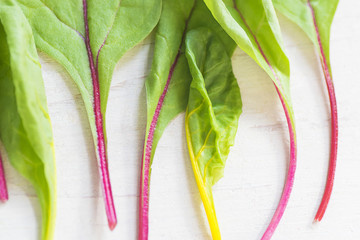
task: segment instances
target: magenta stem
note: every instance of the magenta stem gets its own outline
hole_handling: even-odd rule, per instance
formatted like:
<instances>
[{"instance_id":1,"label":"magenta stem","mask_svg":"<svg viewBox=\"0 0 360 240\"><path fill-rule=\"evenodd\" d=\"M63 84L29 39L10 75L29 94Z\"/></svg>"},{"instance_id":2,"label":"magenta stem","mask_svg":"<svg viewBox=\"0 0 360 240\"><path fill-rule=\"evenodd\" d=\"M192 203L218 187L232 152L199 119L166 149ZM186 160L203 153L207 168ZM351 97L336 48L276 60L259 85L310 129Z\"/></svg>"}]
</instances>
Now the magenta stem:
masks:
<instances>
[{"instance_id":1,"label":"magenta stem","mask_svg":"<svg viewBox=\"0 0 360 240\"><path fill-rule=\"evenodd\" d=\"M0 156L0 201L5 202L8 200L8 193L4 170L3 163L1 155Z\"/></svg>"},{"instance_id":2,"label":"magenta stem","mask_svg":"<svg viewBox=\"0 0 360 240\"><path fill-rule=\"evenodd\" d=\"M276 229L283 215L289 200L291 193L293 187L296 169L297 159L297 147L295 130L295 126L290 113L290 108L286 103L284 97L276 84L274 83L277 92L280 100L283 107L286 118L289 131L290 143L290 159L289 166L282 194L277 208L274 214L270 223L262 237L261 240L269 240L272 236ZM273 75L279 85L280 84L279 79L276 73L268 59L265 54L257 38L250 28L242 14L238 8L236 4L235 0L233 0L233 4L235 9L236 9L244 23L253 37L258 48L273 74Z\"/></svg>"},{"instance_id":3,"label":"magenta stem","mask_svg":"<svg viewBox=\"0 0 360 240\"><path fill-rule=\"evenodd\" d=\"M331 195L334 183L335 174L336 168L337 157L338 141L338 120L337 105L335 93L334 86L329 66L326 59L321 40L317 23L314 10L309 0L308 1L308 5L311 11L312 16L314 25L316 31L318 44L319 46L321 63L327 87L330 102L331 116L331 144L330 157L327 177L326 186L323 195L322 200L314 220L317 221L321 221L324 215L328 205Z\"/></svg>"},{"instance_id":4,"label":"magenta stem","mask_svg":"<svg viewBox=\"0 0 360 240\"><path fill-rule=\"evenodd\" d=\"M181 53L180 54L180 50L179 50L171 67L169 73L167 81L161 96L160 96L153 118L151 122L145 149L145 155L143 158L141 169L140 195L139 230L139 240L148 240L149 222L149 197L150 175L150 165L151 159L154 134L160 113L166 95L168 90L169 85L171 81L174 70L176 66Z\"/></svg>"},{"instance_id":5,"label":"magenta stem","mask_svg":"<svg viewBox=\"0 0 360 240\"><path fill-rule=\"evenodd\" d=\"M282 105L286 116L289 133L290 141L290 159L287 176L285 182L284 188L277 208L268 227L260 240L269 240L272 236L276 229L283 215L289 200L293 186L294 182L297 162L297 153L295 127L292 121L290 114L289 109L285 102L283 97L280 92L277 86L275 85L276 90L280 99Z\"/></svg>"},{"instance_id":6,"label":"magenta stem","mask_svg":"<svg viewBox=\"0 0 360 240\"><path fill-rule=\"evenodd\" d=\"M149 224L149 200L150 178L150 168L154 135L159 116L171 81L172 77L180 56L181 56L181 49L183 45L185 37L187 31L188 23L192 15L194 8L195 4L191 10L190 14L185 23L185 27L182 36L180 45L176 56L173 63L170 68L168 77L163 91L158 101L150 126L146 141L145 150L143 154L141 169L140 184L140 189L139 212L139 233L138 240L148 240Z\"/></svg>"},{"instance_id":7,"label":"magenta stem","mask_svg":"<svg viewBox=\"0 0 360 240\"><path fill-rule=\"evenodd\" d=\"M83 0L83 6L85 29L85 43L89 60L90 69L91 73L93 88L94 100L94 108L95 120L97 136L97 149L99 160L100 169L100 173L102 181L102 186L105 204L106 213L107 215L109 228L112 230L116 227L117 223L116 211L115 210L112 192L109 173L106 146L104 134L103 121L103 117L101 112L100 93L99 81L97 67L95 67L94 60L90 44L89 31L87 11L87 1Z\"/></svg>"}]
</instances>

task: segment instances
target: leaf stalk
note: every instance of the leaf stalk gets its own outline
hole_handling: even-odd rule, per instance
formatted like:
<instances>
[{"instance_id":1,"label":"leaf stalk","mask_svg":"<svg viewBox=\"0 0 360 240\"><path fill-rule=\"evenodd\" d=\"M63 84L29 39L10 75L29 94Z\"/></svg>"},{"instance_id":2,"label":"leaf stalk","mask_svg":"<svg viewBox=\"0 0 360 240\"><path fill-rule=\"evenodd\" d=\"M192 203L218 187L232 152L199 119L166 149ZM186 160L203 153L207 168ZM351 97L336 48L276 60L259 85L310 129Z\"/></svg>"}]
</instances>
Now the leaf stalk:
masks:
<instances>
[{"instance_id":1,"label":"leaf stalk","mask_svg":"<svg viewBox=\"0 0 360 240\"><path fill-rule=\"evenodd\" d=\"M286 116L289 131L290 143L290 160L287 174L283 191L277 208L268 227L260 240L269 240L272 236L278 225L283 215L290 197L294 182L296 169L297 159L297 148L295 127L294 120L292 116L290 108L286 103L283 96L275 84L275 87L282 105Z\"/></svg>"},{"instance_id":2,"label":"leaf stalk","mask_svg":"<svg viewBox=\"0 0 360 240\"><path fill-rule=\"evenodd\" d=\"M202 201L207 217L210 227L212 238L214 240L221 240L220 228L219 227L216 215L215 208L213 201L211 189L207 189L204 181L201 175L200 170L195 157L194 152L191 141L189 125L188 121L189 121L188 113L187 111L185 121L185 126L187 142L187 146L188 146L191 163L195 177L196 182L199 190Z\"/></svg>"},{"instance_id":3,"label":"leaf stalk","mask_svg":"<svg viewBox=\"0 0 360 240\"><path fill-rule=\"evenodd\" d=\"M171 80L174 71L181 53L179 50L171 67L169 73L167 81L161 96L160 97L152 120L150 125L149 132L147 137L142 160L141 172L140 181L140 198L139 202L140 206L139 217L139 240L148 240L149 222L149 199L150 177L150 170L152 150L154 135L160 112L164 102Z\"/></svg>"},{"instance_id":4,"label":"leaf stalk","mask_svg":"<svg viewBox=\"0 0 360 240\"><path fill-rule=\"evenodd\" d=\"M116 211L115 210L112 192L110 179L108 167L108 163L103 123L103 117L101 112L100 91L99 81L97 67L95 67L94 60L90 44L89 29L87 13L87 1L83 0L83 6L85 29L85 43L88 56L91 75L93 85L94 105L94 111L96 128L97 136L97 152L99 160L100 171L100 175L102 180L102 188L104 197L106 213L107 215L109 228L112 230L116 227L117 223Z\"/></svg>"},{"instance_id":5,"label":"leaf stalk","mask_svg":"<svg viewBox=\"0 0 360 240\"><path fill-rule=\"evenodd\" d=\"M282 194L279 203L270 223L267 228L262 237L261 240L269 240L272 236L276 229L284 213L290 197L294 182L297 162L297 145L296 138L295 123L293 117L292 108L288 105L288 101L287 101L282 93L282 89L279 89L278 85L279 83L279 78L277 74L271 64L264 52L256 36L252 31L250 27L247 23L239 8L237 6L235 0L233 0L234 7L239 14L242 20L247 28L254 39L260 52L267 64L272 73L273 76L276 81L274 81L274 85L282 105L286 118L289 132L290 142L290 157L288 170Z\"/></svg>"},{"instance_id":6,"label":"leaf stalk","mask_svg":"<svg viewBox=\"0 0 360 240\"><path fill-rule=\"evenodd\" d=\"M5 202L8 200L8 193L6 180L5 175L1 153L0 155L0 201Z\"/></svg>"},{"instance_id":7,"label":"leaf stalk","mask_svg":"<svg viewBox=\"0 0 360 240\"><path fill-rule=\"evenodd\" d=\"M331 114L331 144L330 157L327 178L326 184L322 199L314 220L315 221L321 221L324 215L331 197L334 182L336 167L337 158L338 140L338 117L336 97L332 78L329 65L326 59L322 44L314 10L309 0L308 1L308 6L311 12L316 33L320 54L320 58L324 76L327 87L330 104Z\"/></svg>"}]
</instances>

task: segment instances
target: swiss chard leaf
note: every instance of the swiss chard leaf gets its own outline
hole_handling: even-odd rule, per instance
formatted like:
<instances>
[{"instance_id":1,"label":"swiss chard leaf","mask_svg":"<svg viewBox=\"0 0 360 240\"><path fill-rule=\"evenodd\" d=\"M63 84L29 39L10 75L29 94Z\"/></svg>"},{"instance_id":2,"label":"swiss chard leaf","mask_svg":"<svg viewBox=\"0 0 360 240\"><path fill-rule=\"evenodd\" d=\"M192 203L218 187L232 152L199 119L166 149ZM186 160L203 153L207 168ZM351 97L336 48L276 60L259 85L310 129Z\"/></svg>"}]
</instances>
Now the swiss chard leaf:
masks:
<instances>
[{"instance_id":1,"label":"swiss chard leaf","mask_svg":"<svg viewBox=\"0 0 360 240\"><path fill-rule=\"evenodd\" d=\"M0 3L0 118L0 138L3 143L9 159L13 167L33 185L39 198L42 212L42 240L49 240L53 238L55 223L56 197L56 178L54 148L52 130L48 112L44 86L41 73L41 68L36 50L31 28L21 10L12 0L5 0Z\"/></svg>"},{"instance_id":2,"label":"swiss chard leaf","mask_svg":"<svg viewBox=\"0 0 360 240\"><path fill-rule=\"evenodd\" d=\"M290 159L289 168L283 192L277 209L262 239L270 239L278 224L284 212L289 199L293 184L296 166L296 139L294 118L290 95L289 80L290 71L288 59L283 50L282 41L278 22L273 5L271 0L253 0L249 1L231 0L225 0L221 1L215 0L203 0L210 10L215 18L229 35L233 38L237 45L259 64L259 66L266 71L273 81L281 102L284 109L288 125L290 138Z\"/></svg>"},{"instance_id":3,"label":"swiss chard leaf","mask_svg":"<svg viewBox=\"0 0 360 240\"><path fill-rule=\"evenodd\" d=\"M300 27L308 36L314 44L320 57L325 80L327 86L330 103L331 115L331 145L330 160L326 185L322 200L316 215L315 217L315 221L321 221L325 213L331 194L333 188L337 158L338 140L338 119L336 98L332 76L330 62L330 31L331 25L339 0L273 0L274 4L277 9Z\"/></svg>"},{"instance_id":4,"label":"swiss chard leaf","mask_svg":"<svg viewBox=\"0 0 360 240\"><path fill-rule=\"evenodd\" d=\"M223 175L226 160L230 150L230 146L234 145L234 140L237 130L239 117L241 113L242 105L239 88L235 77L232 71L231 59L225 49L225 46L219 41L217 36L207 29L195 29L188 33L186 39L186 56L188 60L191 74L193 78L190 87L188 105L185 120L185 126L189 153L196 180L205 209L211 230L213 239L221 239L220 231L218 226L212 194L212 187Z\"/></svg>"},{"instance_id":5,"label":"swiss chard leaf","mask_svg":"<svg viewBox=\"0 0 360 240\"><path fill-rule=\"evenodd\" d=\"M63 65L77 85L84 101L92 132L98 161L107 216L110 229L115 228L117 221L113 200L108 167L106 144L105 121L106 108L112 75L115 65L123 54L147 36L152 30L158 21L161 9L161 0L87 0L50 0L46 1L38 0L18 0L34 31L36 46L52 57L62 65Z\"/></svg>"},{"instance_id":6,"label":"swiss chard leaf","mask_svg":"<svg viewBox=\"0 0 360 240\"><path fill-rule=\"evenodd\" d=\"M148 239L149 197L150 179L151 165L159 139L169 122L186 109L189 91L189 86L192 79L184 52L185 52L185 46L184 42L188 31L200 27L206 27L212 30L219 38L224 45L225 50L230 56L234 50L236 44L227 36L218 23L214 20L209 11L201 0L163 0L162 12L155 37L155 45L153 61L150 73L146 81L147 113L147 123L141 171L140 188L139 236L139 239L143 240Z\"/></svg>"}]
</instances>

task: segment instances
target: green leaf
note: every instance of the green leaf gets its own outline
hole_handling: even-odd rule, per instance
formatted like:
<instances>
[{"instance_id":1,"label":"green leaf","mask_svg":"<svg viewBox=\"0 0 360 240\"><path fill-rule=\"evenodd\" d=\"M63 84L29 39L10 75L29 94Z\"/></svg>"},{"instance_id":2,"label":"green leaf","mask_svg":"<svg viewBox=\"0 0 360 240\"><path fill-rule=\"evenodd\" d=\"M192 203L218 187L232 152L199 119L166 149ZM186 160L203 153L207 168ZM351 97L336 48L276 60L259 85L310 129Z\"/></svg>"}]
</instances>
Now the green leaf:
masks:
<instances>
[{"instance_id":1,"label":"green leaf","mask_svg":"<svg viewBox=\"0 0 360 240\"><path fill-rule=\"evenodd\" d=\"M110 182L106 147L105 116L110 84L115 65L123 54L147 36L155 26L160 16L161 8L161 0L93 0L89 1L85 0L49 0L45 1L39 0L18 0L33 29L37 47L58 61L68 72L77 85L84 101L92 131L99 164L106 210L110 229L114 228L117 223Z\"/></svg>"},{"instance_id":2,"label":"green leaf","mask_svg":"<svg viewBox=\"0 0 360 240\"><path fill-rule=\"evenodd\" d=\"M274 4L277 9L300 27L304 31L314 44L319 54L322 65L324 76L328 91L331 111L331 142L330 161L326 185L321 203L315 217L315 221L321 221L324 215L331 196L334 181L337 157L338 141L338 119L336 98L335 93L330 63L330 31L331 25L339 0L273 0Z\"/></svg>"},{"instance_id":3,"label":"green leaf","mask_svg":"<svg viewBox=\"0 0 360 240\"><path fill-rule=\"evenodd\" d=\"M268 74L273 81L284 109L289 129L290 141L290 161L289 168L283 192L277 209L268 228L264 234L262 240L270 239L277 226L280 221L288 202L293 184L296 166L296 138L293 112L290 95L289 79L290 75L289 61L284 52L280 30L276 14L273 6L271 0L225 0L221 1L217 0L204 0L214 17L237 44L244 51L257 62L260 67Z\"/></svg>"},{"instance_id":4,"label":"green leaf","mask_svg":"<svg viewBox=\"0 0 360 240\"><path fill-rule=\"evenodd\" d=\"M316 26L317 24L318 31L325 57L327 62L330 62L329 53L330 31L331 25L339 0L277 0L273 0L274 6L278 10L296 24L304 31L314 44L320 54L320 48L317 36ZM315 26L312 12L312 8L315 15L316 24Z\"/></svg>"},{"instance_id":5,"label":"green leaf","mask_svg":"<svg viewBox=\"0 0 360 240\"><path fill-rule=\"evenodd\" d=\"M198 29L188 32L186 39L186 56L188 60L193 79L190 86L189 98L185 121L185 125L189 152L192 165L196 180L207 215L211 230L213 239L221 239L220 232L215 212L215 208L212 195L212 186L223 176L225 164L231 146L233 145L238 125L238 120L242 110L242 105L239 88L235 77L232 71L231 59L226 50L224 45L219 41L217 36L208 29Z\"/></svg>"},{"instance_id":6,"label":"green leaf","mask_svg":"<svg viewBox=\"0 0 360 240\"><path fill-rule=\"evenodd\" d=\"M234 42L225 33L218 23L214 20L209 11L201 0L163 0L162 12L155 37L155 44L154 55L151 70L145 84L146 86L147 110L147 126L146 130L141 174L140 193L139 239L143 240L148 238L148 220L150 179L151 165L158 142L163 132L171 120L175 118L178 114L186 110L190 83L192 79L184 52L185 52L185 46L184 42L188 31L200 27L206 27L210 29L219 37L220 41L224 44L226 52L231 56L235 46Z\"/></svg>"},{"instance_id":7,"label":"green leaf","mask_svg":"<svg viewBox=\"0 0 360 240\"><path fill-rule=\"evenodd\" d=\"M20 8L11 0L3 0L0 4L0 113L0 138L3 143L9 159L13 167L33 185L39 198L42 212L42 240L49 240L53 238L55 224L56 192L56 178L54 148L52 130L50 120L48 113L44 85L41 73L41 67L39 62L31 29L27 21Z\"/></svg>"}]
</instances>

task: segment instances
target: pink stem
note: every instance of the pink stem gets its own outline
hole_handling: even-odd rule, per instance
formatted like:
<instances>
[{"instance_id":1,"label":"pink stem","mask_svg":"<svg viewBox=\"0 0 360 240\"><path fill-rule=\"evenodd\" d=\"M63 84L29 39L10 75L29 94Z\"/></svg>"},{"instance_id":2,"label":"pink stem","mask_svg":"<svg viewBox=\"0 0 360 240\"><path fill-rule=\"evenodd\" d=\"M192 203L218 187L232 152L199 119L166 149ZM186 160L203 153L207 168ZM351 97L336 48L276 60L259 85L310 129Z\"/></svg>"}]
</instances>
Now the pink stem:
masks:
<instances>
[{"instance_id":1,"label":"pink stem","mask_svg":"<svg viewBox=\"0 0 360 240\"><path fill-rule=\"evenodd\" d=\"M145 158L143 155L143 160L141 168L140 191L140 197L139 228L139 240L148 240L149 222L149 196L150 174L150 166L152 151L153 140L156 127L160 113L165 97L166 96L171 79L179 58L181 53L179 49L179 51L175 58L174 62L171 67L169 73L167 81L161 96L160 96L150 127L146 143L145 152Z\"/></svg>"},{"instance_id":2,"label":"pink stem","mask_svg":"<svg viewBox=\"0 0 360 240\"><path fill-rule=\"evenodd\" d=\"M289 167L283 191L277 208L268 227L263 235L261 239L264 240L269 240L272 236L278 225L283 215L289 200L293 186L294 182L296 168L297 158L297 153L296 140L295 127L290 114L289 106L287 106L284 98L276 84L274 83L277 92L284 110L286 117L289 131L290 143L290 158ZM262 48L255 35L251 30L245 19L240 11L237 6L235 0L233 0L234 7L237 11L254 39L260 52L271 70L277 82L280 83L277 75L271 64L265 54Z\"/></svg>"},{"instance_id":3,"label":"pink stem","mask_svg":"<svg viewBox=\"0 0 360 240\"><path fill-rule=\"evenodd\" d=\"M95 66L90 44L89 31L87 12L87 1L83 0L83 6L85 29L85 43L89 60L90 67L93 86L94 102L94 108L95 120L97 135L97 148L99 160L100 169L100 173L102 181L102 186L105 204L106 213L107 215L109 228L112 230L116 227L117 223L116 211L115 210L112 192L109 174L106 147L103 124L103 117L101 112L100 93L98 74L97 68Z\"/></svg>"},{"instance_id":4,"label":"pink stem","mask_svg":"<svg viewBox=\"0 0 360 240\"><path fill-rule=\"evenodd\" d=\"M192 15L194 8L195 4L191 10L188 18L185 23L185 28L183 32L181 42L179 47L178 52L173 63L170 68L168 78L161 96L160 97L153 117L150 126L148 136L146 142L145 148L145 152L142 159L141 173L140 180L140 190L139 213L139 240L148 240L149 224L149 199L150 177L150 167L154 135L159 116L163 105L164 100L168 91L169 86L176 66L178 62L179 58L181 54L181 49L183 45L185 37L187 31L188 23Z\"/></svg>"},{"instance_id":5,"label":"pink stem","mask_svg":"<svg viewBox=\"0 0 360 240\"><path fill-rule=\"evenodd\" d=\"M297 153L296 140L295 129L294 125L291 120L291 116L290 115L289 110L277 86L275 85L276 90L278 94L286 116L289 131L290 141L290 158L289 167L286 179L284 188L277 208L268 227L263 235L261 239L264 240L269 240L272 236L278 225L283 215L290 197L294 182L296 168L297 160Z\"/></svg>"},{"instance_id":6,"label":"pink stem","mask_svg":"<svg viewBox=\"0 0 360 240\"><path fill-rule=\"evenodd\" d=\"M8 200L8 193L6 181L5 177L5 173L4 171L2 159L1 154L0 157L0 201L5 202Z\"/></svg>"},{"instance_id":7,"label":"pink stem","mask_svg":"<svg viewBox=\"0 0 360 240\"><path fill-rule=\"evenodd\" d=\"M331 75L327 61L325 55L322 44L316 19L314 10L309 0L308 1L308 5L311 11L314 25L316 31L318 43L320 51L320 57L324 75L328 91L330 101L331 115L331 148L329 165L326 185L321 203L315 217L315 221L321 221L324 215L331 196L332 191L334 183L335 174L337 158L338 140L338 119L336 98L335 93L333 81Z\"/></svg>"}]
</instances>

